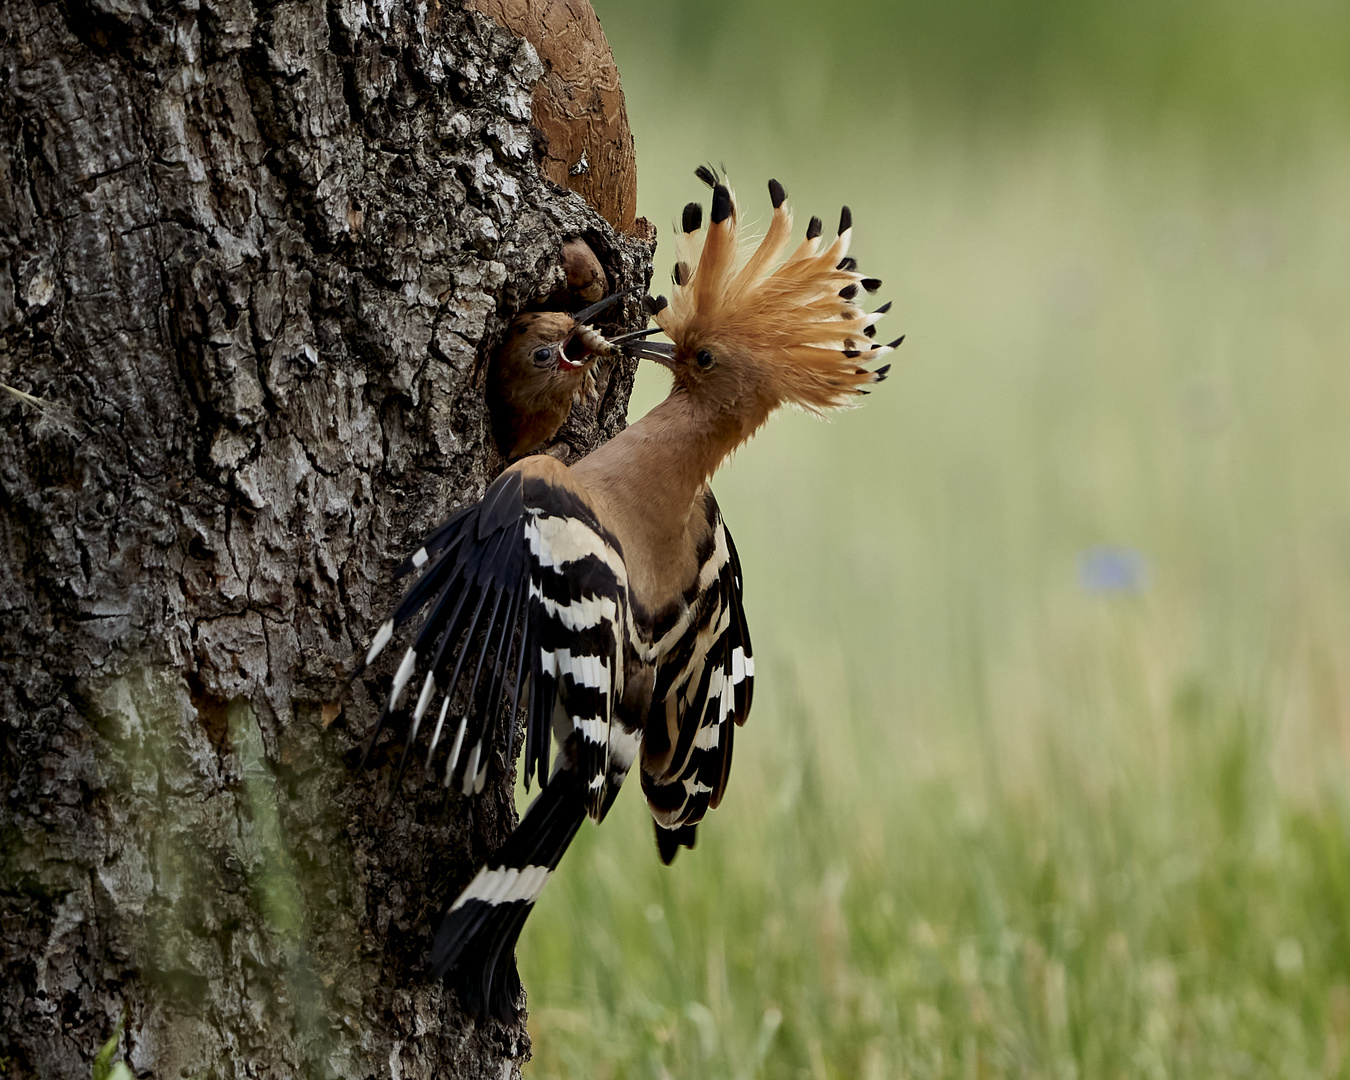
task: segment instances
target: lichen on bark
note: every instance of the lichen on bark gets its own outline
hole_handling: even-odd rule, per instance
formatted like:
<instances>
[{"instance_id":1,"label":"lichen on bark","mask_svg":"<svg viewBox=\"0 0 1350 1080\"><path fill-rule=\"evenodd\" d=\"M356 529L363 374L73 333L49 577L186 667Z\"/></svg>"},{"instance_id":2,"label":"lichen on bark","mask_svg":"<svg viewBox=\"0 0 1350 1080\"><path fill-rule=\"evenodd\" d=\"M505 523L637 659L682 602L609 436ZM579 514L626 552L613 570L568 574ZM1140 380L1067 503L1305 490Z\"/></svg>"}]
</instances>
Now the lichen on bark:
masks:
<instances>
[{"instance_id":1,"label":"lichen on bark","mask_svg":"<svg viewBox=\"0 0 1350 1080\"><path fill-rule=\"evenodd\" d=\"M47 404L0 399L0 845L0 1063L6 1076L81 1075L124 1015L121 1053L139 1076L503 1076L528 1052L524 1025L473 1025L421 965L437 912L512 823L511 765L496 754L487 791L472 809L410 782L393 798L387 770L358 771L356 748L374 719L368 687L358 682L340 719L325 708L393 596L389 573L423 531L482 488L503 463L490 442L478 371L511 315L562 283L556 255L567 236L585 235L618 287L645 286L652 252L538 173L529 102L541 69L532 48L482 16L434 1L8 0L0 9L0 379ZM616 366L597 406L572 420L556 453L579 454L622 426L632 370Z\"/></svg>"}]
</instances>

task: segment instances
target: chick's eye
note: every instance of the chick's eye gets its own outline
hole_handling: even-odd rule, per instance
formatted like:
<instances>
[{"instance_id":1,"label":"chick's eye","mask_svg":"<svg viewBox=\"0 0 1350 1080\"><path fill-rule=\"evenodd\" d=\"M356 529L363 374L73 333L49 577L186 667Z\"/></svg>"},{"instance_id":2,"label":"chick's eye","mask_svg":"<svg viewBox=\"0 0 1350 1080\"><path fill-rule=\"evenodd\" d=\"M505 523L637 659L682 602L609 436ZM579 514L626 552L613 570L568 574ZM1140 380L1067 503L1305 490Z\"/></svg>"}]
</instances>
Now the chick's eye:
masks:
<instances>
[{"instance_id":1,"label":"chick's eye","mask_svg":"<svg viewBox=\"0 0 1350 1080\"><path fill-rule=\"evenodd\" d=\"M699 350L696 354L696 360L698 364L702 369L707 370L711 369L716 364L716 360L711 351L705 348Z\"/></svg>"},{"instance_id":2,"label":"chick's eye","mask_svg":"<svg viewBox=\"0 0 1350 1080\"><path fill-rule=\"evenodd\" d=\"M536 363L543 364L550 362L554 357L554 351L552 347L542 347L535 350L533 354L533 358Z\"/></svg>"}]
</instances>

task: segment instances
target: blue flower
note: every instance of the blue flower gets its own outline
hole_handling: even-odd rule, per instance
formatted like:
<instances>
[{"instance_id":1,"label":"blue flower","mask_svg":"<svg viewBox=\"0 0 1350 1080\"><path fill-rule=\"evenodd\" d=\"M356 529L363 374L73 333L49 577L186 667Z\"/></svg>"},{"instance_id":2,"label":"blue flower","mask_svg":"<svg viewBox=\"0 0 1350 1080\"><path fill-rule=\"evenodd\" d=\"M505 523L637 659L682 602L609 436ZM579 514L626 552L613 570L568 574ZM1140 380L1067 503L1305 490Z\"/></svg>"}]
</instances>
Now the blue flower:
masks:
<instances>
[{"instance_id":1,"label":"blue flower","mask_svg":"<svg viewBox=\"0 0 1350 1080\"><path fill-rule=\"evenodd\" d=\"M1148 565L1143 555L1136 549L1123 546L1104 545L1088 549L1081 554L1079 560L1079 571L1080 583L1085 590L1092 593L1141 593L1148 585Z\"/></svg>"}]
</instances>

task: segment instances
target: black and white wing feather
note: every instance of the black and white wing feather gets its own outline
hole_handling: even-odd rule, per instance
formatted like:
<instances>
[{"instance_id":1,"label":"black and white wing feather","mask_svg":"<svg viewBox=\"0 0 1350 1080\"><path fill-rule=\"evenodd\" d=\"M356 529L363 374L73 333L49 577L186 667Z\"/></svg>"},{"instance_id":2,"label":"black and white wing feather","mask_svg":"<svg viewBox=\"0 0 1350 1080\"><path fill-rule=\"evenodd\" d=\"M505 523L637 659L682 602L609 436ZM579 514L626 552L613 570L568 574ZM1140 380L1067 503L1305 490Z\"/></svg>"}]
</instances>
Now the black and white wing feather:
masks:
<instances>
[{"instance_id":1,"label":"black and white wing feather","mask_svg":"<svg viewBox=\"0 0 1350 1080\"><path fill-rule=\"evenodd\" d=\"M396 576L420 571L390 619L380 627L361 668L371 665L400 628L427 612L402 659L370 743L371 747L390 716L404 707L405 691L414 686L403 762L428 727L426 762L431 769L442 752L444 785L451 786L458 771L464 794L481 792L494 747L502 745L507 763L513 760L517 710L526 696L526 782L536 772L542 785L548 776L551 737L556 731L583 783L595 791L595 813L604 795L609 726L623 683L622 629L627 621L627 579L620 548L567 478L564 466L549 457L529 458L501 474L477 504L461 510L432 532Z\"/></svg>"},{"instance_id":2,"label":"black and white wing feather","mask_svg":"<svg viewBox=\"0 0 1350 1080\"><path fill-rule=\"evenodd\" d=\"M735 727L745 723L752 701L754 669L753 656L743 608L741 568L734 544L709 490L705 505L711 528L697 579L672 623L656 642L657 658L651 709L644 738L642 783L656 826L658 845L663 861L670 862L679 846L693 847L696 826L708 809L717 807L724 793L731 765Z\"/></svg>"},{"instance_id":3,"label":"black and white wing feather","mask_svg":"<svg viewBox=\"0 0 1350 1080\"><path fill-rule=\"evenodd\" d=\"M604 528L578 491L539 479L526 482L527 516L524 533L529 555L528 624L531 692L524 769L528 780L533 765L542 784L548 771L549 722L566 756L565 763L579 774L586 788L585 802L588 813L599 820L606 804L611 727L625 679L624 646L629 606L627 572L618 540Z\"/></svg>"}]
</instances>

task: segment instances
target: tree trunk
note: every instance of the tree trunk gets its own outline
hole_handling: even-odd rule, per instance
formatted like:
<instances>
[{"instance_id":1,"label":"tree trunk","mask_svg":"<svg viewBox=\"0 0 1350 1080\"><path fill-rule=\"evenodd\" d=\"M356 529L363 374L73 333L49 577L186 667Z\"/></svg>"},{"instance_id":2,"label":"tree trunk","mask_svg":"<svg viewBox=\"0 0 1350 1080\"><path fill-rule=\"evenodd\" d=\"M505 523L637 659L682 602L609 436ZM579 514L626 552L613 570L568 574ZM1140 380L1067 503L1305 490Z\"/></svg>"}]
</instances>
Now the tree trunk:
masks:
<instances>
[{"instance_id":1,"label":"tree trunk","mask_svg":"<svg viewBox=\"0 0 1350 1080\"><path fill-rule=\"evenodd\" d=\"M4 0L0 7L0 380L41 400L0 395L0 773L6 805L0 820L0 1075L87 1077L93 1056L124 1020L119 1051L138 1076L509 1077L529 1051L524 1023L475 1025L423 965L440 910L514 824L513 767L498 748L485 794L472 803L410 781L393 797L388 764L362 772L356 761L390 671L354 687L342 716L329 705L395 595L390 571L455 504L477 498L502 463L491 443L477 370L513 314L559 285L558 250L565 236L585 235L618 288L647 283L651 250L539 175L529 101L541 68L533 49L482 16L430 0ZM617 365L596 408L570 421L560 453L580 453L622 427L633 370Z\"/></svg>"}]
</instances>

